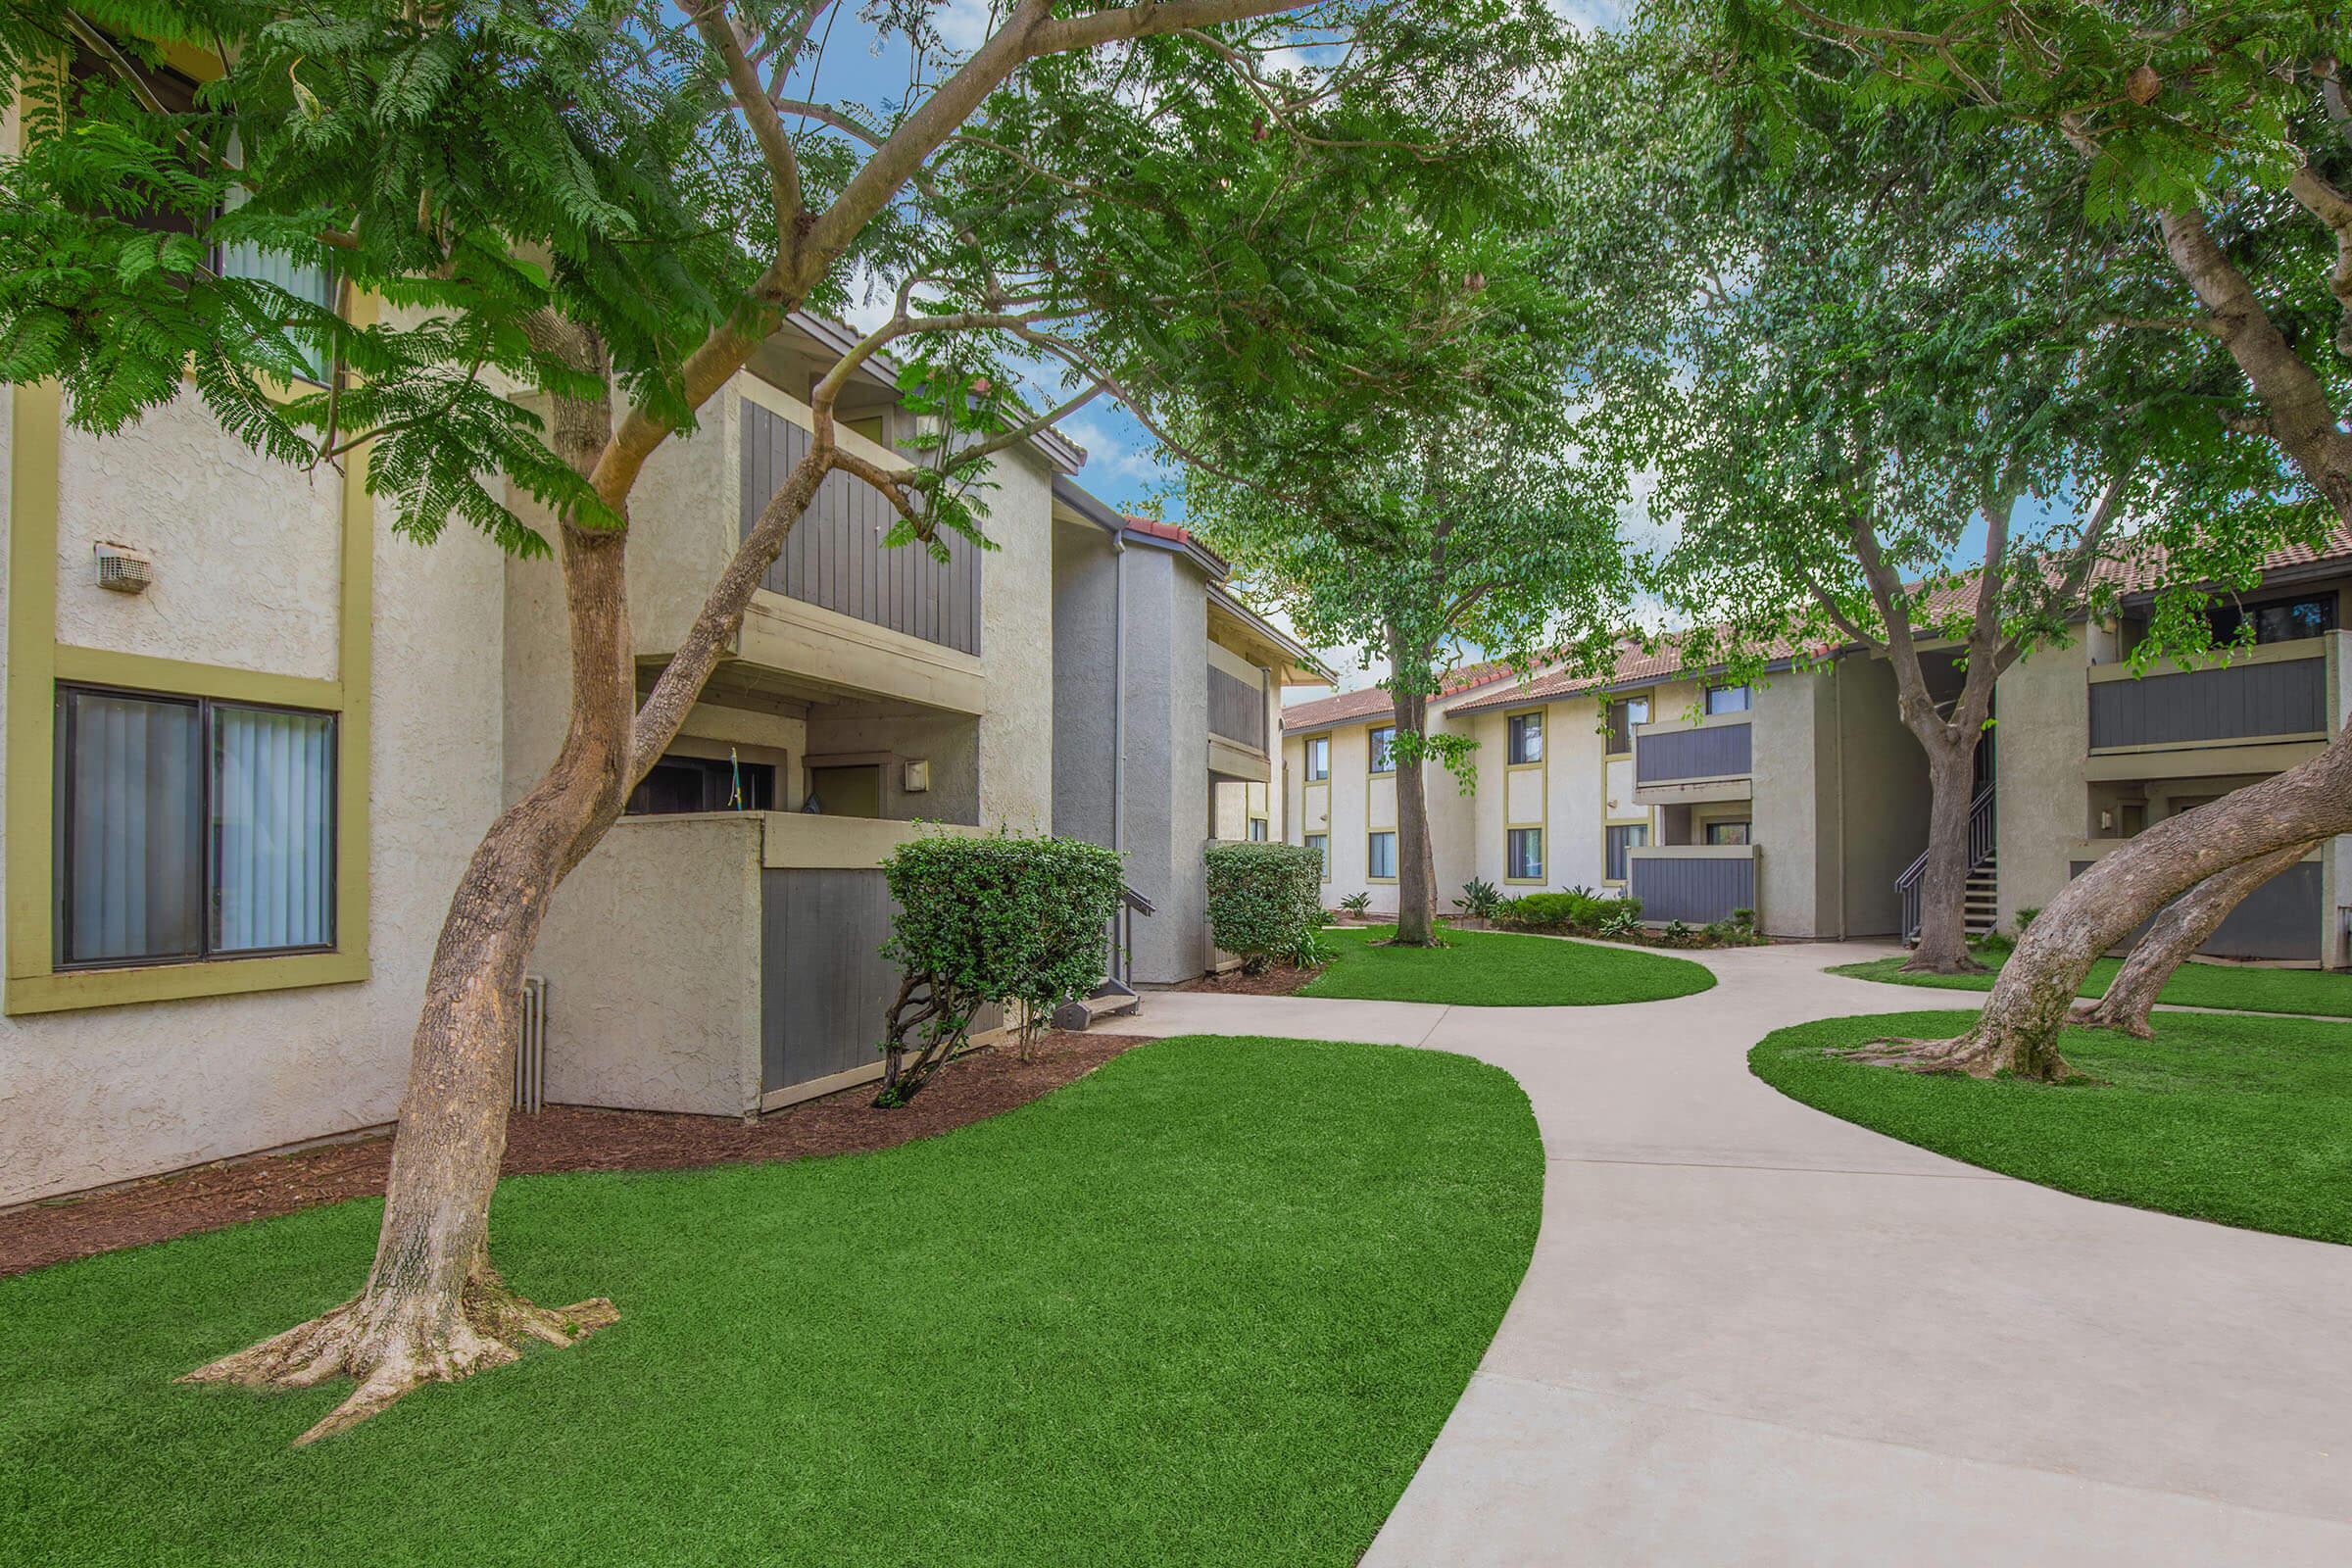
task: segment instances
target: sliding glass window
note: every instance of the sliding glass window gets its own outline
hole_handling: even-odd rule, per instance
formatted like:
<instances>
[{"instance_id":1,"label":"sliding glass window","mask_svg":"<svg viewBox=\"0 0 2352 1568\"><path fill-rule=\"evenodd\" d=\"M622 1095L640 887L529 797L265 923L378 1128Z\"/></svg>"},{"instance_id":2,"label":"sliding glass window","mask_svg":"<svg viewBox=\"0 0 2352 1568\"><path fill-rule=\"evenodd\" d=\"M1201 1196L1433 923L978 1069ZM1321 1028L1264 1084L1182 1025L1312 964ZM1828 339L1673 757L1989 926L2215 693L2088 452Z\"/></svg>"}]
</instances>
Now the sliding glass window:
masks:
<instances>
[{"instance_id":1,"label":"sliding glass window","mask_svg":"<svg viewBox=\"0 0 2352 1568\"><path fill-rule=\"evenodd\" d=\"M336 717L328 713L100 689L60 687L57 698L56 924L60 967L136 964L327 949L334 942Z\"/></svg>"}]
</instances>

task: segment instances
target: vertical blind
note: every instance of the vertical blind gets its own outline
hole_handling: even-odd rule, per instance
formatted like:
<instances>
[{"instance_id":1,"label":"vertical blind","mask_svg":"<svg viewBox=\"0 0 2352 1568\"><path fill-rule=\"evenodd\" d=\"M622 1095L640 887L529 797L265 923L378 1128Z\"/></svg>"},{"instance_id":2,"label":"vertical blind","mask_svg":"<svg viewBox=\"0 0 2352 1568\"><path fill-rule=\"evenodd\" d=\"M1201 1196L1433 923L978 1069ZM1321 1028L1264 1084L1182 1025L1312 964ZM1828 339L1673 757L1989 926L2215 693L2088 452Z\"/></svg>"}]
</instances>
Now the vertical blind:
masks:
<instances>
[{"instance_id":1,"label":"vertical blind","mask_svg":"<svg viewBox=\"0 0 2352 1568\"><path fill-rule=\"evenodd\" d=\"M220 706L214 708L213 843L216 894L213 948L221 952L323 946L330 941L333 720L322 714Z\"/></svg>"},{"instance_id":2,"label":"vertical blind","mask_svg":"<svg viewBox=\"0 0 2352 1568\"><path fill-rule=\"evenodd\" d=\"M59 807L71 862L61 868L66 892L61 956L71 963L195 956L202 945L200 710L196 704L95 692L73 692L67 695L64 728L70 739Z\"/></svg>"},{"instance_id":3,"label":"vertical blind","mask_svg":"<svg viewBox=\"0 0 2352 1568\"><path fill-rule=\"evenodd\" d=\"M68 688L59 698L58 956L67 964L166 961L238 953L326 947L333 942L336 720L333 714L256 708L180 698Z\"/></svg>"}]
</instances>

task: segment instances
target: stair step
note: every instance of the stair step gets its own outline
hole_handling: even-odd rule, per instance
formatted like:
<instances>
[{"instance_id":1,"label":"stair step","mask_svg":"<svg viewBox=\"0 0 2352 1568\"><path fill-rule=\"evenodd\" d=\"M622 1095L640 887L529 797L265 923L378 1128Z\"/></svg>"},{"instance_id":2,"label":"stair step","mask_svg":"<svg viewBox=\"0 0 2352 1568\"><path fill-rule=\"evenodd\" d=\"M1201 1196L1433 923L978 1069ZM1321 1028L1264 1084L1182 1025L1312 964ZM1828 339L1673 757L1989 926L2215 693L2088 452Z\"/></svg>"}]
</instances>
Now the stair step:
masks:
<instances>
[{"instance_id":1,"label":"stair step","mask_svg":"<svg viewBox=\"0 0 2352 1568\"><path fill-rule=\"evenodd\" d=\"M1070 1031L1084 1031L1101 1018L1134 1014L1141 1009L1141 998L1134 993L1120 989L1064 1003L1054 1013L1053 1021L1055 1028Z\"/></svg>"}]
</instances>

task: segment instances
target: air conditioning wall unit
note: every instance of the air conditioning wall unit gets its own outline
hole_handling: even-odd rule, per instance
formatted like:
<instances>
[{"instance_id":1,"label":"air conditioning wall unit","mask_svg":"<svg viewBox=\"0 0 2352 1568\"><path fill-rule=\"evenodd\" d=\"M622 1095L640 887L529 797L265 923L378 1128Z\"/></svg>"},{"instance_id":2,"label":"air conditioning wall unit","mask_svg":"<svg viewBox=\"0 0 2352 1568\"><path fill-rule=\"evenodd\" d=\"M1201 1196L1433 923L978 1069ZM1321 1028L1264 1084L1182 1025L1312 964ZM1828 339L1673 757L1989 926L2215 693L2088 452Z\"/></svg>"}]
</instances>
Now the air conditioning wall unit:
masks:
<instances>
[{"instance_id":1,"label":"air conditioning wall unit","mask_svg":"<svg viewBox=\"0 0 2352 1568\"><path fill-rule=\"evenodd\" d=\"M153 560L147 553L134 547L115 541L99 541L94 546L97 586L108 591L133 595L142 593L156 580Z\"/></svg>"}]
</instances>

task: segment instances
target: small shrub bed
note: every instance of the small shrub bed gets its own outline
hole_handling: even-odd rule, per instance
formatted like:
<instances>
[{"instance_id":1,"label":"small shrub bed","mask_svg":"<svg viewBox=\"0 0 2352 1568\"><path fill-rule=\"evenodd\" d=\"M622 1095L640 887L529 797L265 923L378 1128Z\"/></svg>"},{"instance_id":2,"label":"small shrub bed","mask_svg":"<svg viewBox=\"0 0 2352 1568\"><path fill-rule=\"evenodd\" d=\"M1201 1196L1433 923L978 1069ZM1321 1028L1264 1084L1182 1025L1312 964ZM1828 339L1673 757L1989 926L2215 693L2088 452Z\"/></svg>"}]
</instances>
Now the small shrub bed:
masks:
<instances>
[{"instance_id":1,"label":"small shrub bed","mask_svg":"<svg viewBox=\"0 0 2352 1568\"><path fill-rule=\"evenodd\" d=\"M1627 896L1599 895L1582 887L1556 893L1539 893L1498 902L1491 916L1495 925L1506 930L1543 934L1591 937L1654 947L1694 949L1753 945L1763 940L1755 929L1753 910L1736 908L1729 918L1694 927L1679 919L1657 929L1641 924L1642 903Z\"/></svg>"},{"instance_id":2,"label":"small shrub bed","mask_svg":"<svg viewBox=\"0 0 2352 1568\"><path fill-rule=\"evenodd\" d=\"M1309 969L1328 956L1318 934L1324 917L1320 902L1322 860L1320 852L1299 846L1255 842L1211 845L1204 853L1208 917L1214 947L1242 957L1245 972L1255 976L1278 964Z\"/></svg>"}]
</instances>

